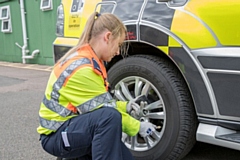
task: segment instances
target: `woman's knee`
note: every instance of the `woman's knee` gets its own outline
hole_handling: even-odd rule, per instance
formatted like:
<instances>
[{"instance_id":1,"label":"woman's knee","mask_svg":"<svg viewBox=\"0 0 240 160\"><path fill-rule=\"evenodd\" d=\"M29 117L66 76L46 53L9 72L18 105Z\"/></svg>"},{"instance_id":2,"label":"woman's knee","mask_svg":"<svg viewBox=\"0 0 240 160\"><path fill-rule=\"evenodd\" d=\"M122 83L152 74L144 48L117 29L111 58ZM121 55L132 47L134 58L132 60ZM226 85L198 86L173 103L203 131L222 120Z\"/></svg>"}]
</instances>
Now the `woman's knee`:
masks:
<instances>
[{"instance_id":1,"label":"woman's knee","mask_svg":"<svg viewBox=\"0 0 240 160\"><path fill-rule=\"evenodd\" d=\"M102 109L104 109L104 113L103 116L105 116L109 121L109 123L116 124L114 125L121 124L121 122L122 118L120 113L114 108L103 107Z\"/></svg>"}]
</instances>

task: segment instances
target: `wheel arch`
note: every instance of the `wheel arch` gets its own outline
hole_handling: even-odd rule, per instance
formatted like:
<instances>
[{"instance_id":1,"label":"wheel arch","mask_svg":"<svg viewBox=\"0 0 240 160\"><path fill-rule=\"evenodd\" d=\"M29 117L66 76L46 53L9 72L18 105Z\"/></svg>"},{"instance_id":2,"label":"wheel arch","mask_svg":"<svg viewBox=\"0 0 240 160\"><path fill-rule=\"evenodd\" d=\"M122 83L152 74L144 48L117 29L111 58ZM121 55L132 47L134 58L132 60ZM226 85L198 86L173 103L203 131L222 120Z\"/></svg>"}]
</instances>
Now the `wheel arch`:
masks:
<instances>
[{"instance_id":1,"label":"wheel arch","mask_svg":"<svg viewBox=\"0 0 240 160\"><path fill-rule=\"evenodd\" d=\"M165 59L166 60L172 63L177 69L186 83L190 92L192 98L193 100L193 96L192 96L190 87L188 84L188 82L184 74L183 68L182 68L178 65L176 61L174 61L170 55L168 55L162 50L153 45L141 42L127 42L129 47L127 52L126 57L131 57L129 56L138 55L150 55ZM107 64L107 70L108 70L115 64L119 61L123 59L125 57L121 55L114 57L111 62Z\"/></svg>"}]
</instances>

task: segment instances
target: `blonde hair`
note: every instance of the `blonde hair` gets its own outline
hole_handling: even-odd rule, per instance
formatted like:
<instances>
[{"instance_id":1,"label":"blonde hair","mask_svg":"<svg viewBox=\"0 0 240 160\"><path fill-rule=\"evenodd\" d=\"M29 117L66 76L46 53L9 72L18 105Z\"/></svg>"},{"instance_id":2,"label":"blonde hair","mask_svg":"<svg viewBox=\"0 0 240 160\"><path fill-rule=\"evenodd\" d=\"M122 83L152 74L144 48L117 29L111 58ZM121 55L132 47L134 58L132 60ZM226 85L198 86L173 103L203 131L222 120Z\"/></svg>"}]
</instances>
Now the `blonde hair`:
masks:
<instances>
[{"instance_id":1,"label":"blonde hair","mask_svg":"<svg viewBox=\"0 0 240 160\"><path fill-rule=\"evenodd\" d=\"M97 12L93 12L95 13L91 14L86 23L84 30L81 35L77 45L68 51L59 61L63 61L67 59L71 54L76 52L80 47L88 43L92 38L97 36L107 29L108 31L112 32L113 38L117 38L123 35L124 33L126 36L127 30L125 26L120 20L120 19L113 14L109 13L106 13L100 14ZM126 50L126 48L122 46L123 51L121 52L125 52Z\"/></svg>"}]
</instances>

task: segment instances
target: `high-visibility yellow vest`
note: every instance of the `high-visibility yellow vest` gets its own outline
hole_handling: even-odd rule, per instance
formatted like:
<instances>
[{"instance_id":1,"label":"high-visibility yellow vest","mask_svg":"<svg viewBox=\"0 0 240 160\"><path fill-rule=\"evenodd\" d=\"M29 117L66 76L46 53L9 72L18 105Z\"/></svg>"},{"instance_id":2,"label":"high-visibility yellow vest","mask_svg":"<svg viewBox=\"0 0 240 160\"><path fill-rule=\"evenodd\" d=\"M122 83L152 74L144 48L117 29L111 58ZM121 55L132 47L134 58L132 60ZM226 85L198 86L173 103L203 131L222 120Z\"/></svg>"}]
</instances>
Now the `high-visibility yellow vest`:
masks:
<instances>
[{"instance_id":1,"label":"high-visibility yellow vest","mask_svg":"<svg viewBox=\"0 0 240 160\"><path fill-rule=\"evenodd\" d=\"M122 101L115 102L111 96L108 92L108 88L107 75L106 70L102 61L100 61L92 49L90 45L86 45L82 47L76 52L72 54L66 61L62 62L58 62L54 67L49 79L43 100L40 106L39 115L39 119L40 125L37 130L39 134L43 134L47 135L51 133L56 131L65 121L80 114L85 113L101 106L116 107L122 115L122 125L123 131L129 135L134 135L138 132L140 125L139 121L133 118L126 113L126 102L120 102Z\"/></svg>"}]
</instances>

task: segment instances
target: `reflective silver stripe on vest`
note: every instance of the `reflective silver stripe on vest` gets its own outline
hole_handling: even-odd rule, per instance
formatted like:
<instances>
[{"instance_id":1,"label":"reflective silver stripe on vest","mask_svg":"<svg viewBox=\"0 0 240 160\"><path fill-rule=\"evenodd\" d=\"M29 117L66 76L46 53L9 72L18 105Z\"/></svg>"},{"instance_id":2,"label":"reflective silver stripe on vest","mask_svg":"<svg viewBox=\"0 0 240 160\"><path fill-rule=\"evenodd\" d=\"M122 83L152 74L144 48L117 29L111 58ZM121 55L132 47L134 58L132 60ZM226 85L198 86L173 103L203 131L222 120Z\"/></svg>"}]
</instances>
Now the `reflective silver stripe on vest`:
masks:
<instances>
[{"instance_id":1,"label":"reflective silver stripe on vest","mask_svg":"<svg viewBox=\"0 0 240 160\"><path fill-rule=\"evenodd\" d=\"M45 96L42 103L49 109L57 113L63 117L64 117L74 114L70 110L63 106L59 104L59 95L60 97L59 91L62 87L66 80L68 76L72 74L75 69L84 64L91 64L90 60L86 58L84 58L75 61L66 68L62 73L55 83L54 83L52 92L51 93L51 98L49 101ZM99 95L92 99L77 107L77 109L80 115L81 114L86 113L92 110L102 104L106 107L116 107L116 104L111 95L107 92L106 93ZM40 118L40 123L42 127L52 130L57 130L64 122L53 121L51 120L47 120L41 117Z\"/></svg>"},{"instance_id":2,"label":"reflective silver stripe on vest","mask_svg":"<svg viewBox=\"0 0 240 160\"><path fill-rule=\"evenodd\" d=\"M57 113L63 117L69 116L69 115L73 114L72 111L63 106L59 104L59 95L60 97L59 91L62 87L66 80L69 75L71 75L74 70L80 66L86 64L91 64L90 60L86 58L85 58L74 61L72 64L71 64L65 69L57 80L54 84L53 86L53 90L51 93L51 98L49 101L45 96L42 103L49 109Z\"/></svg>"},{"instance_id":3,"label":"reflective silver stripe on vest","mask_svg":"<svg viewBox=\"0 0 240 160\"><path fill-rule=\"evenodd\" d=\"M54 84L53 86L53 90L51 94L51 98L57 101L58 102L60 94L59 95L59 91L62 87L66 80L68 76L72 74L75 69L82 65L87 64L91 64L91 61L90 60L86 58L83 58L75 61L71 64L62 72L60 76Z\"/></svg>"},{"instance_id":4,"label":"reflective silver stripe on vest","mask_svg":"<svg viewBox=\"0 0 240 160\"><path fill-rule=\"evenodd\" d=\"M71 111L65 107L59 104L59 95L60 97L59 91L62 87L66 80L68 76L72 74L75 69L82 65L87 64L91 64L91 62L90 60L86 58L82 58L82 59L77 60L72 63L62 72L60 76L55 83L54 83L52 92L51 93L51 98L49 101L45 96L42 103L49 109L57 113L63 117L70 116L68 115L73 115L72 111ZM64 122L53 121L51 120L47 120L41 117L40 118L40 123L42 127L52 130L57 130Z\"/></svg>"},{"instance_id":5,"label":"reflective silver stripe on vest","mask_svg":"<svg viewBox=\"0 0 240 160\"><path fill-rule=\"evenodd\" d=\"M81 105L76 107L79 113L79 114L83 114L88 112L92 110L102 104L103 104L104 107L111 107L115 108L116 106L116 102L115 102L110 94L111 93L106 92L106 93L100 95L86 102ZM40 117L40 123L42 127L52 130L57 130L64 122L53 121L44 119Z\"/></svg>"},{"instance_id":6,"label":"reflective silver stripe on vest","mask_svg":"<svg viewBox=\"0 0 240 160\"><path fill-rule=\"evenodd\" d=\"M83 114L88 112L92 110L102 104L104 104L105 107L114 107L114 108L116 107L116 103L113 101L114 102L109 102L113 100L113 99L109 92L107 92L105 93L95 97L92 99L84 103L79 106L76 107L79 113L79 114Z\"/></svg>"},{"instance_id":7,"label":"reflective silver stripe on vest","mask_svg":"<svg viewBox=\"0 0 240 160\"><path fill-rule=\"evenodd\" d=\"M65 107L60 105L58 102L53 99L49 100L45 97L47 96L44 96L43 100L43 104L49 109L57 113L63 117L70 116L68 115L73 115L74 113L70 110L66 108Z\"/></svg>"},{"instance_id":8,"label":"reflective silver stripe on vest","mask_svg":"<svg viewBox=\"0 0 240 160\"><path fill-rule=\"evenodd\" d=\"M64 122L55 121L51 120L47 120L43 118L40 117L39 119L40 123L41 126L48 129L53 130L57 130Z\"/></svg>"}]
</instances>

